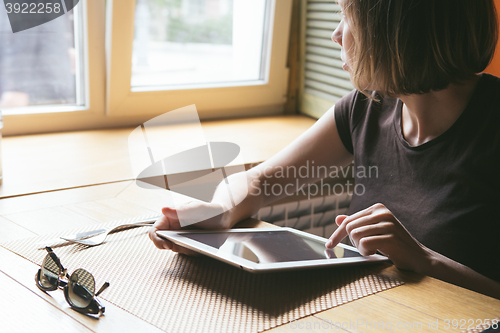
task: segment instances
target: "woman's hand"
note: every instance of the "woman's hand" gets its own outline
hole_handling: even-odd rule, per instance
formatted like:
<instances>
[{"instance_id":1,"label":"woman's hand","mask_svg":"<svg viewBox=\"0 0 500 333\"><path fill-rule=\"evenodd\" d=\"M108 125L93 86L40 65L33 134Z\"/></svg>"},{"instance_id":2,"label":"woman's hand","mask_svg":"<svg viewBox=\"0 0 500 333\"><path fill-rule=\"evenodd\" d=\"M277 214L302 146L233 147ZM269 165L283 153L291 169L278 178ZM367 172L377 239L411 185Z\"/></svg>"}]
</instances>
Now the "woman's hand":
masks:
<instances>
[{"instance_id":1,"label":"woman's hand","mask_svg":"<svg viewBox=\"0 0 500 333\"><path fill-rule=\"evenodd\" d=\"M332 235L326 245L327 248L334 248L344 237L349 236L352 242L363 256L375 254L378 251L388 257L398 268L420 272L425 272L431 264L431 252L411 236L410 234L392 213L383 204L376 204L368 208L350 216L342 215L337 216L336 221L339 227Z\"/></svg>"},{"instance_id":2,"label":"woman's hand","mask_svg":"<svg viewBox=\"0 0 500 333\"><path fill-rule=\"evenodd\" d=\"M168 249L180 253L191 255L196 255L198 253L175 244L170 241L160 237L155 232L159 230L176 230L183 229L179 220L196 220L201 221L186 228L219 229L231 228L225 217L225 213L221 206L213 203L207 203L200 201L191 201L181 206L176 209L168 207L163 207L162 212L163 216L155 222L149 231L149 236L157 248L162 249ZM203 216L213 216L203 221Z\"/></svg>"},{"instance_id":3,"label":"woman's hand","mask_svg":"<svg viewBox=\"0 0 500 333\"><path fill-rule=\"evenodd\" d=\"M159 230L178 230L185 226L189 228L216 229L227 229L231 228L238 222L255 214L262 205L262 197L261 192L254 193L260 188L251 185L256 176L247 172L239 172L231 175L216 188L214 195L210 203L198 200L194 200L178 206L177 208L166 207L162 209L163 216L155 222L149 232L149 237L159 249L169 249L176 252L193 255L197 253L174 244L169 241L159 237L155 232ZM232 196L227 195L230 192ZM236 202L235 206L232 205Z\"/></svg>"}]
</instances>

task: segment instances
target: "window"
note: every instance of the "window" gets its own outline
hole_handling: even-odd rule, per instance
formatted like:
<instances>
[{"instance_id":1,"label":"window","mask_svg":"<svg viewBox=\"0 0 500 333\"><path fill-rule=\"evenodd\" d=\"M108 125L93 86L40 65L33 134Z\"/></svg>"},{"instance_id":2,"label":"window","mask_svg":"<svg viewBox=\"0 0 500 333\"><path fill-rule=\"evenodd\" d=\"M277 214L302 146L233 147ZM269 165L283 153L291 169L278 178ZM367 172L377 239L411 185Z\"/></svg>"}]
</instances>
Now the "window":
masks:
<instances>
[{"instance_id":1,"label":"window","mask_svg":"<svg viewBox=\"0 0 500 333\"><path fill-rule=\"evenodd\" d=\"M42 112L72 109L76 110L86 106L86 79L84 75L86 71L82 55L84 54L83 44L82 13L79 6L55 19L44 24L13 33L8 15L10 13L22 10L22 5L16 11L16 6L11 7L9 2L6 6L0 6L0 108L7 114ZM65 12L64 7L59 6L54 10L62 14ZM22 23L28 23L30 19L26 18ZM53 7L49 7L50 11L54 11Z\"/></svg>"},{"instance_id":2,"label":"window","mask_svg":"<svg viewBox=\"0 0 500 333\"><path fill-rule=\"evenodd\" d=\"M135 17L135 29L132 58L132 74L131 85L133 91L181 89L186 86L213 86L248 85L255 81L264 81L266 77L266 59L268 55L264 47L269 31L267 22L269 9L265 0L242 1L226 0L186 0L182 1L162 0L141 0L136 2Z\"/></svg>"},{"instance_id":3,"label":"window","mask_svg":"<svg viewBox=\"0 0 500 333\"><path fill-rule=\"evenodd\" d=\"M110 116L156 115L195 103L202 118L244 116L282 113L285 101L288 72L286 61L292 1L288 0L148 0L121 0L109 2L110 25L108 31L112 41L107 41L111 48L108 53L107 110ZM210 24L214 26L211 30L212 37L203 37L201 29ZM204 66L199 66L195 59L203 49ZM169 56L172 62L166 63Z\"/></svg>"},{"instance_id":4,"label":"window","mask_svg":"<svg viewBox=\"0 0 500 333\"><path fill-rule=\"evenodd\" d=\"M105 118L105 42L105 0L80 0L73 10L73 29L75 65L74 70L74 98L63 98L47 100L36 105L28 103L28 106L13 108L2 108L4 116L4 127L1 134L10 135L73 130L100 127L119 126ZM13 34L10 26L2 25L1 33L5 35ZM67 20L71 17L60 17L55 20ZM31 34L31 29L25 31L25 34ZM8 19L4 15L3 20ZM54 61L58 64L58 58ZM0 76L4 75L0 71ZM66 56L67 52L62 55Z\"/></svg>"},{"instance_id":5,"label":"window","mask_svg":"<svg viewBox=\"0 0 500 333\"><path fill-rule=\"evenodd\" d=\"M54 96L39 97L30 92L20 108L2 108L5 118L3 133L7 135L137 125L155 116L187 105L196 104L201 118L245 116L283 113L289 72L286 65L292 0L80 0L73 10L73 16L67 14L54 20L54 24L59 20L68 22L68 30L57 32L66 38L69 51L61 52L48 68L58 68L49 72L54 76L60 69L60 80L44 77L53 86L59 86ZM191 71L203 50L212 61ZM187 54L175 54L176 48L193 49L191 63L186 62ZM183 64L175 60L182 57ZM23 79L19 83L31 83ZM35 30L26 30L27 35Z\"/></svg>"}]
</instances>

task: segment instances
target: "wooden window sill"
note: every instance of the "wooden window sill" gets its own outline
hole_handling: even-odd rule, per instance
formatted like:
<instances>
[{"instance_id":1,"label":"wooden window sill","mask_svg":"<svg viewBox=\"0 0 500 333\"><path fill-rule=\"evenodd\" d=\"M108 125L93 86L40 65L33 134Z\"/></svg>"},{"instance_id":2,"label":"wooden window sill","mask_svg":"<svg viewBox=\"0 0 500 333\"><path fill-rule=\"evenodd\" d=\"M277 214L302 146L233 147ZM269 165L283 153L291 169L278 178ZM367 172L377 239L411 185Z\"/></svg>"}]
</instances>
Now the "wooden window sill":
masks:
<instances>
[{"instance_id":1,"label":"wooden window sill","mask_svg":"<svg viewBox=\"0 0 500 333\"><path fill-rule=\"evenodd\" d=\"M0 187L0 198L108 183L124 181L133 179L128 150L128 136L134 128L98 130L7 137L2 139L3 183ZM305 116L274 116L257 118L222 120L201 122L204 132L211 141L228 141L239 145L246 164L260 163L281 150L311 126L316 120ZM165 127L169 131L183 131L188 125L183 124Z\"/></svg>"}]
</instances>

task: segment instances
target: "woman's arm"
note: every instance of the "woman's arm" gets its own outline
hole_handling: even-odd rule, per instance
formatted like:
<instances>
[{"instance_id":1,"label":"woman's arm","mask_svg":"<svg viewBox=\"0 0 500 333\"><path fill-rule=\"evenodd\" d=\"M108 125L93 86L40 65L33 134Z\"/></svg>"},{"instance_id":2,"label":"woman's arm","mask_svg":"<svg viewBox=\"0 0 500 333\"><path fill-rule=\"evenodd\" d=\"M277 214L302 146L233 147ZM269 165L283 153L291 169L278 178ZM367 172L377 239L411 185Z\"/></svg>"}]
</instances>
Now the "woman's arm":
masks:
<instances>
[{"instance_id":1,"label":"woman's arm","mask_svg":"<svg viewBox=\"0 0 500 333\"><path fill-rule=\"evenodd\" d=\"M500 299L500 283L490 279L465 266L426 247L413 238L396 217L383 204L376 204L366 209L349 216L344 215L336 217L336 223L340 226L332 235L326 245L329 249L335 247L344 237L349 236L352 242L364 256L374 254L378 251L387 256L400 269L409 270L426 275L490 296Z\"/></svg>"},{"instance_id":2,"label":"woman's arm","mask_svg":"<svg viewBox=\"0 0 500 333\"><path fill-rule=\"evenodd\" d=\"M427 248L429 261L427 265L423 267L422 271L420 273L460 286L495 298L500 299L500 283L482 275L468 267L461 264L434 251Z\"/></svg>"},{"instance_id":3,"label":"woman's arm","mask_svg":"<svg viewBox=\"0 0 500 333\"><path fill-rule=\"evenodd\" d=\"M304 186L315 182L327 176L327 174L319 174L316 172L312 176L312 167L318 172L320 166L325 166L327 170L333 166L342 167L348 165L352 162L353 156L347 151L340 138L334 116L335 109L332 107L309 129L287 147L271 158L249 171L249 172L258 182L263 191L263 186L267 184L267 188L280 185L284 190L287 185L287 193L294 193ZM281 196L276 196L271 193L264 195L263 205L268 204L287 195L283 190ZM308 172L309 177L304 177L302 171L309 169ZM291 175L295 172L297 176Z\"/></svg>"},{"instance_id":4,"label":"woman's arm","mask_svg":"<svg viewBox=\"0 0 500 333\"><path fill-rule=\"evenodd\" d=\"M243 173L233 174L227 178L232 196L242 198L236 206L232 206L225 183L223 181L216 190L210 203L195 201L176 207L167 207L162 210L164 216L156 222L150 231L149 236L158 248L166 248L176 251L185 252L169 242L156 236L156 230L180 229L179 216L186 216L191 214L195 216L214 216L196 224L197 227L211 229L230 228L240 221L255 214L259 208L288 194L293 194L303 186L314 182L327 175L319 175L308 172L309 177L301 177L304 173L299 174L299 169L310 168L314 165L315 170L319 166L344 166L350 164L352 160L352 156L343 145L338 133L334 115L334 106L310 128L280 152L263 163ZM278 186L283 190L280 196L275 196L270 189ZM295 169L297 177L293 177Z\"/></svg>"},{"instance_id":5,"label":"woman's arm","mask_svg":"<svg viewBox=\"0 0 500 333\"><path fill-rule=\"evenodd\" d=\"M232 227L236 223L255 214L259 208L288 195L292 195L300 189L327 176L327 174L322 175L315 171L313 176L312 167L317 171L319 166L325 166L327 171L330 166L342 167L352 163L352 156L344 146L338 133L334 115L334 107L331 107L314 125L281 151L266 161L247 171L246 176L248 187L248 193L240 204L228 211L225 225ZM224 205L225 199L214 195L213 202ZM232 184L241 184L245 177L241 180ZM241 189L237 188L231 191L243 191L243 186ZM304 176L306 168L309 168L306 176ZM279 196L274 193L281 193Z\"/></svg>"}]
</instances>

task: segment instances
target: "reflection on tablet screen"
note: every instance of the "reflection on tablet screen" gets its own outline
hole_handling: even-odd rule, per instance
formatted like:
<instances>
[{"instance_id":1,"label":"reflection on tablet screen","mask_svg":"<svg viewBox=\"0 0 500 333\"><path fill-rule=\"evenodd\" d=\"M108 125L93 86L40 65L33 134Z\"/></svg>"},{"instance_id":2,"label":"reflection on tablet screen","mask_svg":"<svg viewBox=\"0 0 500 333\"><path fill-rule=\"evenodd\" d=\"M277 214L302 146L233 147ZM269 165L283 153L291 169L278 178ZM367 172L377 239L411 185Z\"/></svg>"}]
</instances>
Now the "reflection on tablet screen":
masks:
<instances>
[{"instance_id":1,"label":"reflection on tablet screen","mask_svg":"<svg viewBox=\"0 0 500 333\"><path fill-rule=\"evenodd\" d=\"M323 242L303 237L288 231L276 231L272 232L252 232L230 233L202 233L190 234L188 233L181 235L217 249L219 253L224 252L258 263L269 263L325 259L355 257L361 257L359 253L340 247L336 247L332 250L326 249Z\"/></svg>"}]
</instances>

